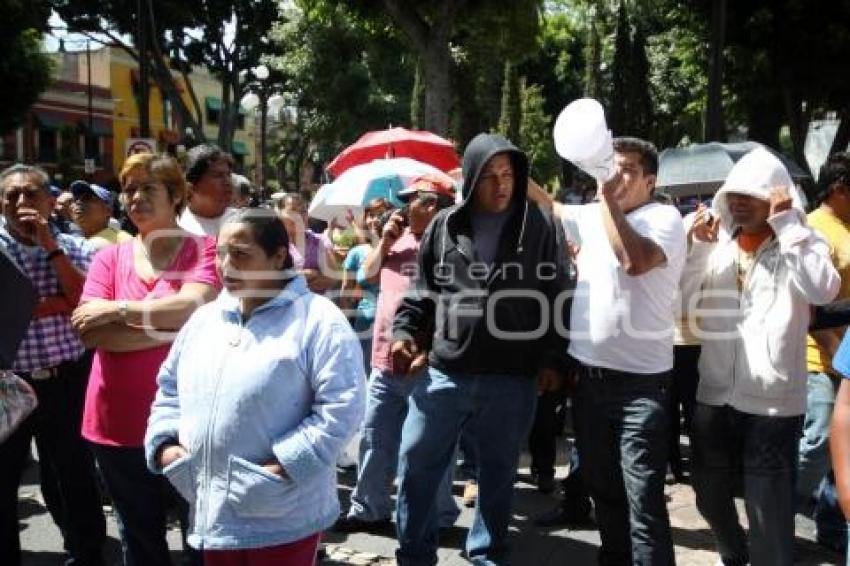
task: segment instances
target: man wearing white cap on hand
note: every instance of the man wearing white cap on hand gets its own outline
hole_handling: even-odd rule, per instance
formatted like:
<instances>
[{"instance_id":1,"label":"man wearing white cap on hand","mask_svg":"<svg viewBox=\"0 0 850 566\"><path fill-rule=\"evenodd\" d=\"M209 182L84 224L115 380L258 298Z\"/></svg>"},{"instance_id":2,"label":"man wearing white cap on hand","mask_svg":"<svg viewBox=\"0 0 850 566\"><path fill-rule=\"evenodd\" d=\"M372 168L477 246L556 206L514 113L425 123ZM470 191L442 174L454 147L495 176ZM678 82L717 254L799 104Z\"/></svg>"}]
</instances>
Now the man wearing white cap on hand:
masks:
<instances>
[{"instance_id":1,"label":"man wearing white cap on hand","mask_svg":"<svg viewBox=\"0 0 850 566\"><path fill-rule=\"evenodd\" d=\"M688 266L691 281L683 278L683 304L699 316L696 330L703 347L699 363L700 380L692 426L693 483L697 506L715 535L722 563L726 566L741 565L790 566L794 560L794 479L797 462L797 450L806 404L806 339L811 305L829 303L839 291L840 279L831 261L827 243L806 225L805 215L791 179L781 161L761 147L750 152L735 165L713 200L713 214L698 213L692 232L696 247L707 247L706 253L692 253L689 261L702 262L698 270ZM734 502L735 491L742 471L749 537L741 527ZM695 296L689 296L688 289L699 290Z\"/></svg>"}]
</instances>

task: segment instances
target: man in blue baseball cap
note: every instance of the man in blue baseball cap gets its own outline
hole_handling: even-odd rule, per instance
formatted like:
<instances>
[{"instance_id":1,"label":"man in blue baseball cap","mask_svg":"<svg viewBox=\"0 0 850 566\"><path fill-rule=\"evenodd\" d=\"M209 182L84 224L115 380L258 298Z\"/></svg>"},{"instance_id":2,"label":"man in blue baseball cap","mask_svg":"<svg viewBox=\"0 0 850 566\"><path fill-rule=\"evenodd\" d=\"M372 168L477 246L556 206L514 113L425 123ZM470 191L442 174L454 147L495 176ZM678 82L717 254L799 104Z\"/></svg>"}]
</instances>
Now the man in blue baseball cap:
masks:
<instances>
[{"instance_id":1,"label":"man in blue baseball cap","mask_svg":"<svg viewBox=\"0 0 850 566\"><path fill-rule=\"evenodd\" d=\"M112 213L113 195L109 190L101 186L81 180L72 183L70 188L74 198L72 212L75 223L79 226L83 233L84 237L98 249L130 239L130 235L109 225Z\"/></svg>"}]
</instances>

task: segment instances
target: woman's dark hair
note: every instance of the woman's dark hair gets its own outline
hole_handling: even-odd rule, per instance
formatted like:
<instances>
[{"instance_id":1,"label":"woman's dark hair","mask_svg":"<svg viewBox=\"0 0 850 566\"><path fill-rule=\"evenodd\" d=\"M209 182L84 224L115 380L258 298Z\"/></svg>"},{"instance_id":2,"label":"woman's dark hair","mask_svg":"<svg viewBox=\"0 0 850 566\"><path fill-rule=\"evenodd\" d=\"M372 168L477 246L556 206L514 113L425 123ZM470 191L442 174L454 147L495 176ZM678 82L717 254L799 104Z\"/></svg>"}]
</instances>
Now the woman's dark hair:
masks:
<instances>
[{"instance_id":1,"label":"woman's dark hair","mask_svg":"<svg viewBox=\"0 0 850 566\"><path fill-rule=\"evenodd\" d=\"M289 251L289 237L282 222L278 216L268 209L248 209L241 210L229 219L227 223L241 223L250 227L256 242L264 251L267 256L275 254L281 247L286 248L287 252L283 267L284 270L291 270L294 266L292 257Z\"/></svg>"},{"instance_id":2,"label":"woman's dark hair","mask_svg":"<svg viewBox=\"0 0 850 566\"><path fill-rule=\"evenodd\" d=\"M840 152L829 156L826 161L821 167L817 183L818 193L822 200L826 199L832 191L834 187L839 184L850 186L850 153L846 152Z\"/></svg>"},{"instance_id":3,"label":"woman's dark hair","mask_svg":"<svg viewBox=\"0 0 850 566\"><path fill-rule=\"evenodd\" d=\"M187 155L185 174L186 180L191 184L197 183L200 179L215 162L223 160L228 163L232 171L234 163L230 154L224 151L216 145L210 144L201 144L190 149Z\"/></svg>"}]
</instances>

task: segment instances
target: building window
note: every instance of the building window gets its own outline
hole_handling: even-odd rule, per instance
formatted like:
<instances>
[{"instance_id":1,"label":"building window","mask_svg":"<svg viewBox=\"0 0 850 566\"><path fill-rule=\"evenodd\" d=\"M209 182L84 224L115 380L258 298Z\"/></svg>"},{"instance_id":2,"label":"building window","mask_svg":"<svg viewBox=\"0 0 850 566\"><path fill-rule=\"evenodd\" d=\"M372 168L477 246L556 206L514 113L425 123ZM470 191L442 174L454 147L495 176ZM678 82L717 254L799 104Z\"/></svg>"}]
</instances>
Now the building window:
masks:
<instances>
[{"instance_id":1,"label":"building window","mask_svg":"<svg viewBox=\"0 0 850 566\"><path fill-rule=\"evenodd\" d=\"M101 165L100 147L99 138L97 135L86 134L84 137L84 158L95 159L95 164L99 166Z\"/></svg>"},{"instance_id":2,"label":"building window","mask_svg":"<svg viewBox=\"0 0 850 566\"><path fill-rule=\"evenodd\" d=\"M51 163L55 163L57 159L58 131L51 129L40 128L38 131L39 149L38 156L38 160L42 162Z\"/></svg>"},{"instance_id":3,"label":"building window","mask_svg":"<svg viewBox=\"0 0 850 566\"><path fill-rule=\"evenodd\" d=\"M206 118L208 123L215 125L219 124L220 118L220 114L222 107L221 100L218 98L209 96L205 98L205 102Z\"/></svg>"}]
</instances>

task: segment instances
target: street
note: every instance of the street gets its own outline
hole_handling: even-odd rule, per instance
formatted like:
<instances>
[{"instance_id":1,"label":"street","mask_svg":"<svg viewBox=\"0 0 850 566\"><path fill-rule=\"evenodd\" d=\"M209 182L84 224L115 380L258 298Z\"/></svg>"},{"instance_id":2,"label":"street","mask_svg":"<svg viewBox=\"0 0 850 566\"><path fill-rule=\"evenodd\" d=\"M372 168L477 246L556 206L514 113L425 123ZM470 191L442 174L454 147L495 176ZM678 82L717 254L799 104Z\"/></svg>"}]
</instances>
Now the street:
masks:
<instances>
[{"instance_id":1,"label":"street","mask_svg":"<svg viewBox=\"0 0 850 566\"><path fill-rule=\"evenodd\" d=\"M533 525L533 517L557 504L557 496L539 494L534 487L521 479L529 477L527 452L523 457L516 484L514 520L511 527L514 563L519 566L561 566L566 563L581 565L594 563L599 540L597 531L588 527L582 530L556 529L541 529ZM61 538L44 505L37 482L37 465L33 464L28 469L20 489L19 512L22 522L23 566L57 566L64 562ZM708 528L696 510L692 488L684 483L667 486L668 506L671 516L677 563L681 566L713 566L718 560ZM329 558L321 562L323 566L371 565L384 566L395 563L392 557L396 546L395 539L390 536L327 533L324 538ZM795 565L812 566L839 564L841 556L825 550L815 544L813 522L798 515ZM455 528L447 533L441 533L440 565L459 566L467 563L460 555L466 531L472 520L472 510L464 508ZM115 518L108 507L108 540L105 552L110 565L120 565L120 546ZM352 471L340 473L339 491L340 500L345 509L355 478ZM180 537L176 524L169 529L168 538L175 562L179 559ZM559 449L557 478L566 476L565 455ZM463 487L462 482L455 482L455 494L459 500ZM743 504L738 500L739 512L743 512Z\"/></svg>"}]
</instances>

